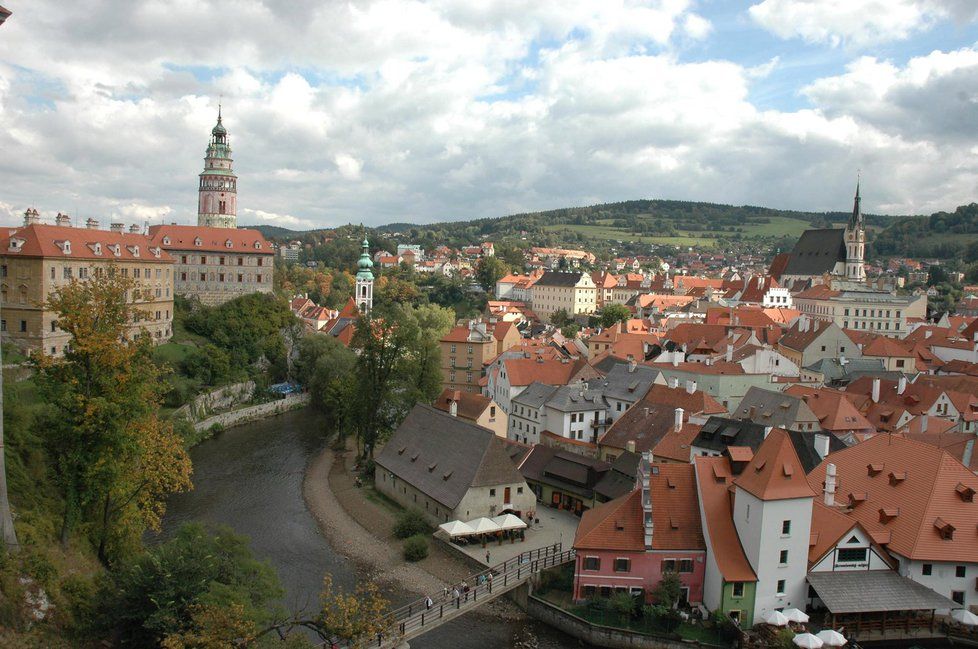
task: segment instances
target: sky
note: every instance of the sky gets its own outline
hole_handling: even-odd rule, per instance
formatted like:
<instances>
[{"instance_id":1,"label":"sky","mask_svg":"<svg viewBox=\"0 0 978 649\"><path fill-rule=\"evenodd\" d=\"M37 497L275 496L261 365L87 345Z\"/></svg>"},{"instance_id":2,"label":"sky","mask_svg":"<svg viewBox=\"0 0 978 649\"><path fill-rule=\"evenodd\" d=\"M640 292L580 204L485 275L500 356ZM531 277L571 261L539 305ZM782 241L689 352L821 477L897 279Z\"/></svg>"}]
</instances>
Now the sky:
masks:
<instances>
[{"instance_id":1,"label":"sky","mask_svg":"<svg viewBox=\"0 0 978 649\"><path fill-rule=\"evenodd\" d=\"M13 14L0 28L0 225L18 224L29 205L51 220L58 211L102 221L196 223L197 178L220 101L236 162L239 225L271 224L296 229L342 225L458 220L631 199L662 198L817 211L850 209L857 173L861 174L864 212L925 214L978 200L978 3L974 0L375 0L0 0Z\"/></svg>"}]
</instances>

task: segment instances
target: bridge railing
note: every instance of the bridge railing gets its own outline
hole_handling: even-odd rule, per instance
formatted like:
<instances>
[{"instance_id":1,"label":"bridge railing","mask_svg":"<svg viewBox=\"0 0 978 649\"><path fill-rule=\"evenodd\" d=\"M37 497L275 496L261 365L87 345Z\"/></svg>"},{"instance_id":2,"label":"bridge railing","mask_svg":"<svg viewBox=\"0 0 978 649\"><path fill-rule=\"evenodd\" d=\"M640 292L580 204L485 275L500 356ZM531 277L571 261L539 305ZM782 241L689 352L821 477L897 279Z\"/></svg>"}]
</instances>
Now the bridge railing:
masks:
<instances>
[{"instance_id":1,"label":"bridge railing","mask_svg":"<svg viewBox=\"0 0 978 649\"><path fill-rule=\"evenodd\" d=\"M388 613L383 624L387 631L371 638L343 645L332 645L357 649L380 648L398 644L405 636L414 635L426 627L439 626L446 617L453 618L467 610L478 606L484 601L518 586L540 571L572 561L576 555L574 550L563 550L560 542L552 545L525 552L502 563L470 576L458 584L451 586L439 593L421 598ZM469 584L468 589L462 588L462 583ZM431 604L427 604L430 596Z\"/></svg>"}]
</instances>

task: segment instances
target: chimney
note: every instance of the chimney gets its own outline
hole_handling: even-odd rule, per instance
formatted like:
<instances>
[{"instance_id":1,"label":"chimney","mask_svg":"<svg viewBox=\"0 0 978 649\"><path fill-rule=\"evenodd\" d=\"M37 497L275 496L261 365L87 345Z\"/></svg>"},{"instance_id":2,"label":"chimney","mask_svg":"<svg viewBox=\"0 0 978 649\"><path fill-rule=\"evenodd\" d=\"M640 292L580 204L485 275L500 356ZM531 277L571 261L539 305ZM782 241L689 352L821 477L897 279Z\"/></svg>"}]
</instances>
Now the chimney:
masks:
<instances>
[{"instance_id":1,"label":"chimney","mask_svg":"<svg viewBox=\"0 0 978 649\"><path fill-rule=\"evenodd\" d=\"M92 218L88 218L86 221L86 229L98 229L100 223L96 219Z\"/></svg>"},{"instance_id":2,"label":"chimney","mask_svg":"<svg viewBox=\"0 0 978 649\"><path fill-rule=\"evenodd\" d=\"M129 232L133 234L137 234L140 233L140 226L137 224L131 224L129 228Z\"/></svg>"},{"instance_id":3,"label":"chimney","mask_svg":"<svg viewBox=\"0 0 978 649\"><path fill-rule=\"evenodd\" d=\"M907 385L907 379L905 375L901 375L898 381L898 385L897 392L898 395L903 395L906 389Z\"/></svg>"},{"instance_id":4,"label":"chimney","mask_svg":"<svg viewBox=\"0 0 978 649\"><path fill-rule=\"evenodd\" d=\"M689 395L695 393L697 389L697 385L696 381L692 380L687 380L685 386L686 391Z\"/></svg>"},{"instance_id":5,"label":"chimney","mask_svg":"<svg viewBox=\"0 0 978 649\"><path fill-rule=\"evenodd\" d=\"M458 413L458 405L457 401L453 400L449 404L449 414L453 417L457 417Z\"/></svg>"},{"instance_id":6,"label":"chimney","mask_svg":"<svg viewBox=\"0 0 978 649\"><path fill-rule=\"evenodd\" d=\"M636 451L636 444L635 440L630 440L626 442L626 451L627 451L631 453L635 453Z\"/></svg>"},{"instance_id":7,"label":"chimney","mask_svg":"<svg viewBox=\"0 0 978 649\"><path fill-rule=\"evenodd\" d=\"M40 216L38 211L34 208L29 208L25 211L24 218L24 225L26 226L40 223Z\"/></svg>"},{"instance_id":8,"label":"chimney","mask_svg":"<svg viewBox=\"0 0 978 649\"><path fill-rule=\"evenodd\" d=\"M125 227L123 223L110 223L110 230L113 232L120 233L124 232Z\"/></svg>"},{"instance_id":9,"label":"chimney","mask_svg":"<svg viewBox=\"0 0 978 649\"><path fill-rule=\"evenodd\" d=\"M673 376L675 377L670 378L669 381L669 387L673 389L677 389L678 387L679 381L678 377Z\"/></svg>"},{"instance_id":10,"label":"chimney","mask_svg":"<svg viewBox=\"0 0 978 649\"><path fill-rule=\"evenodd\" d=\"M644 526L644 542L646 550L652 550L653 527L652 506L650 483L650 477L652 470L651 464L652 458L651 452L644 451L640 462L638 474L641 480L643 514Z\"/></svg>"},{"instance_id":11,"label":"chimney","mask_svg":"<svg viewBox=\"0 0 978 649\"><path fill-rule=\"evenodd\" d=\"M70 217L66 214L58 212L55 218L56 225L64 227L70 227Z\"/></svg>"},{"instance_id":12,"label":"chimney","mask_svg":"<svg viewBox=\"0 0 978 649\"><path fill-rule=\"evenodd\" d=\"M829 434L820 433L813 435L814 446L815 450L821 459L823 459L829 454L830 442Z\"/></svg>"},{"instance_id":13,"label":"chimney","mask_svg":"<svg viewBox=\"0 0 978 649\"><path fill-rule=\"evenodd\" d=\"M680 432L683 426L684 410L683 408L676 408L674 412L674 428L676 433Z\"/></svg>"},{"instance_id":14,"label":"chimney","mask_svg":"<svg viewBox=\"0 0 978 649\"><path fill-rule=\"evenodd\" d=\"M847 362L847 360L844 355L840 355L839 358L839 363L841 367L844 367Z\"/></svg>"},{"instance_id":15,"label":"chimney","mask_svg":"<svg viewBox=\"0 0 978 649\"><path fill-rule=\"evenodd\" d=\"M767 426L764 428L763 439L765 439L766 440L772 430L772 426Z\"/></svg>"},{"instance_id":16,"label":"chimney","mask_svg":"<svg viewBox=\"0 0 978 649\"><path fill-rule=\"evenodd\" d=\"M826 477L823 492L824 504L829 507L834 507L835 503L836 481L836 467L832 462L826 465Z\"/></svg>"},{"instance_id":17,"label":"chimney","mask_svg":"<svg viewBox=\"0 0 978 649\"><path fill-rule=\"evenodd\" d=\"M932 335L933 332L929 329L925 329L924 333L924 337L925 339L929 339Z\"/></svg>"},{"instance_id":18,"label":"chimney","mask_svg":"<svg viewBox=\"0 0 978 649\"><path fill-rule=\"evenodd\" d=\"M920 433L928 432L927 431L929 424L928 415L925 413L919 416L920 422Z\"/></svg>"},{"instance_id":19,"label":"chimney","mask_svg":"<svg viewBox=\"0 0 978 649\"><path fill-rule=\"evenodd\" d=\"M672 353L672 362L674 367L677 367L679 364L679 356L678 352L674 350Z\"/></svg>"},{"instance_id":20,"label":"chimney","mask_svg":"<svg viewBox=\"0 0 978 649\"><path fill-rule=\"evenodd\" d=\"M628 354L627 358L628 364L628 372L632 373L636 370L637 363L633 355Z\"/></svg>"},{"instance_id":21,"label":"chimney","mask_svg":"<svg viewBox=\"0 0 978 649\"><path fill-rule=\"evenodd\" d=\"M879 403L880 397L880 387L881 383L879 377L873 377L871 398L874 403Z\"/></svg>"},{"instance_id":22,"label":"chimney","mask_svg":"<svg viewBox=\"0 0 978 649\"><path fill-rule=\"evenodd\" d=\"M725 359L728 363L732 362L733 358L733 345L729 344L726 347L726 354Z\"/></svg>"}]
</instances>

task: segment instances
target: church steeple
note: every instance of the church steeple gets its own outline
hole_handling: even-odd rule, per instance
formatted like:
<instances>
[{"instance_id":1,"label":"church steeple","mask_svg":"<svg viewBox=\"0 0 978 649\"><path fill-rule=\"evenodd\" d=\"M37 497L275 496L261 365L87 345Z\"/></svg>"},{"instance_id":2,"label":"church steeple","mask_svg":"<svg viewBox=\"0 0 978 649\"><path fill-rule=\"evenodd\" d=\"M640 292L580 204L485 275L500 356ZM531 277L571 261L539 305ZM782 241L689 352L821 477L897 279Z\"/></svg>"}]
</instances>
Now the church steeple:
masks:
<instances>
[{"instance_id":1,"label":"church steeple","mask_svg":"<svg viewBox=\"0 0 978 649\"><path fill-rule=\"evenodd\" d=\"M860 179L857 175L857 185L854 200L853 212L845 229L844 234L846 249L846 279L851 281L862 282L866 279L864 264L865 242L865 232L861 210L860 185Z\"/></svg>"},{"instance_id":2,"label":"church steeple","mask_svg":"<svg viewBox=\"0 0 978 649\"><path fill-rule=\"evenodd\" d=\"M372 307L372 295L374 279L373 272L373 263L369 254L369 244L366 238L362 241L362 253L358 261L358 271L356 275L355 297L355 301L360 311L365 314L369 313Z\"/></svg>"},{"instance_id":3,"label":"church steeple","mask_svg":"<svg viewBox=\"0 0 978 649\"><path fill-rule=\"evenodd\" d=\"M227 129L223 124L221 104L219 104L217 123L212 129L211 136L206 152L204 170L200 175L198 213L198 226L236 228L236 184L237 178L232 169L232 161Z\"/></svg>"}]
</instances>

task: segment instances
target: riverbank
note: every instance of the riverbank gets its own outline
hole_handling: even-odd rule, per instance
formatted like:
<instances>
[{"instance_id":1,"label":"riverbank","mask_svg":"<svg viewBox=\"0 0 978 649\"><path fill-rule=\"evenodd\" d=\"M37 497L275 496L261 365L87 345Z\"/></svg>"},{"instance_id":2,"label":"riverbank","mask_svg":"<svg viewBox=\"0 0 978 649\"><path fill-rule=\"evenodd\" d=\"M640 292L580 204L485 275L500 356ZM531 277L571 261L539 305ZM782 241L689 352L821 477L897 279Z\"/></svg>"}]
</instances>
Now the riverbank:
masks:
<instances>
[{"instance_id":1,"label":"riverbank","mask_svg":"<svg viewBox=\"0 0 978 649\"><path fill-rule=\"evenodd\" d=\"M386 590L405 591L417 596L440 594L445 586L456 583L473 572L471 567L435 542L431 542L429 556L421 562L409 563L402 558L401 542L391 534L396 518L392 510L367 498L365 489L356 487L352 473L354 454L348 451L335 452L328 447L313 458L307 467L303 481L303 494L306 504L332 548L354 562L363 578L376 581ZM525 619L524 613L507 600L495 600L477 614L510 619Z\"/></svg>"}]
</instances>

